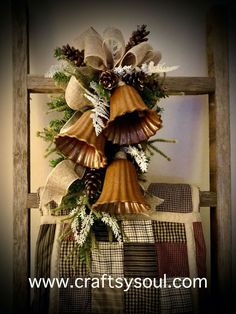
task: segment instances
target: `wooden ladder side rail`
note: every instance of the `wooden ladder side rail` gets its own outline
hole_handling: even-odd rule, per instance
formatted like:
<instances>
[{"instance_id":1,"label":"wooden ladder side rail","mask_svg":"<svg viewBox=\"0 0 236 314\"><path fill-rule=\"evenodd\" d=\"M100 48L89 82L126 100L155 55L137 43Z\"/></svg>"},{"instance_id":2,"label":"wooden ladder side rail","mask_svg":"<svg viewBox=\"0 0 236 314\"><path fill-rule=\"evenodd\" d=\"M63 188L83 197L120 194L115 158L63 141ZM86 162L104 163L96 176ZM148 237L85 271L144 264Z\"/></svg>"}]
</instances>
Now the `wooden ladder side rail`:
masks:
<instances>
[{"instance_id":1,"label":"wooden ladder side rail","mask_svg":"<svg viewBox=\"0 0 236 314\"><path fill-rule=\"evenodd\" d=\"M210 190L217 193L217 205L211 208L211 270L213 303L221 302L227 305L226 298L231 290L232 280L232 249L231 188L230 151L230 120L229 97L229 77L228 54L228 43L227 14L226 7L218 6L209 12L207 19L207 42L208 72L209 76L215 78L215 92L209 95L210 147Z\"/></svg>"},{"instance_id":2,"label":"wooden ladder side rail","mask_svg":"<svg viewBox=\"0 0 236 314\"><path fill-rule=\"evenodd\" d=\"M12 0L12 17L13 39L12 51L13 69L13 168L13 258L13 313L28 313L28 309L30 294L28 279L30 271L30 243L29 239L30 229L30 213L27 209L27 196L30 186L30 171L29 128L29 95L27 85L27 77L29 69L28 34L28 27L27 4L25 0L20 1Z\"/></svg>"}]
</instances>

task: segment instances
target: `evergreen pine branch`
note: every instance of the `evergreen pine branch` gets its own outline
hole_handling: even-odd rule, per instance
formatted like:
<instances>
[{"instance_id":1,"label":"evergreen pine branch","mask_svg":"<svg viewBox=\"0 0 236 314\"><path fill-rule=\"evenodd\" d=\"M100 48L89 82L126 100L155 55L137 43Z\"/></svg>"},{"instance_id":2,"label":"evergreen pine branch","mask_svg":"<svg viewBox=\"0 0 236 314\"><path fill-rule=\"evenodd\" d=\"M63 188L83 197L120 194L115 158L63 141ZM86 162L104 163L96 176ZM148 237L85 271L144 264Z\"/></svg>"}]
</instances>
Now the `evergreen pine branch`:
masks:
<instances>
[{"instance_id":1,"label":"evergreen pine branch","mask_svg":"<svg viewBox=\"0 0 236 314\"><path fill-rule=\"evenodd\" d=\"M68 108L68 105L63 105L63 106L51 109L46 112L48 113L55 112L55 111L59 112L64 111Z\"/></svg>"},{"instance_id":2,"label":"evergreen pine branch","mask_svg":"<svg viewBox=\"0 0 236 314\"><path fill-rule=\"evenodd\" d=\"M156 142L160 142L171 143L176 143L177 142L176 139L170 139L157 138L157 139L147 141L149 142L147 143L152 144Z\"/></svg>"},{"instance_id":3,"label":"evergreen pine branch","mask_svg":"<svg viewBox=\"0 0 236 314\"><path fill-rule=\"evenodd\" d=\"M107 101L109 101L110 95L110 94L109 90L106 90L101 83L98 83L94 81L91 81L90 86L91 89L96 92L97 95L103 98Z\"/></svg>"},{"instance_id":4,"label":"evergreen pine branch","mask_svg":"<svg viewBox=\"0 0 236 314\"><path fill-rule=\"evenodd\" d=\"M62 106L67 105L66 101L65 100L64 95L59 95L61 96L53 96L51 97L51 101L48 102L47 105L49 108L50 109L60 108Z\"/></svg>"},{"instance_id":5,"label":"evergreen pine branch","mask_svg":"<svg viewBox=\"0 0 236 314\"><path fill-rule=\"evenodd\" d=\"M49 160L49 162L50 166L54 168L55 167L62 161L66 158L65 157L60 155L61 154L57 154L60 156L54 159Z\"/></svg>"},{"instance_id":6,"label":"evergreen pine branch","mask_svg":"<svg viewBox=\"0 0 236 314\"><path fill-rule=\"evenodd\" d=\"M165 153L155 146L153 144L147 143L147 147L148 145L150 149L158 153L169 161L171 161L171 158L165 154Z\"/></svg>"},{"instance_id":7,"label":"evergreen pine branch","mask_svg":"<svg viewBox=\"0 0 236 314\"><path fill-rule=\"evenodd\" d=\"M63 48L57 47L54 49L54 57L58 60L60 60L64 58L63 52L62 49Z\"/></svg>"},{"instance_id":8,"label":"evergreen pine branch","mask_svg":"<svg viewBox=\"0 0 236 314\"><path fill-rule=\"evenodd\" d=\"M62 72L57 72L53 75L53 79L57 86L60 86L61 88L65 88L67 85L70 79L70 76L69 76Z\"/></svg>"},{"instance_id":9,"label":"evergreen pine branch","mask_svg":"<svg viewBox=\"0 0 236 314\"><path fill-rule=\"evenodd\" d=\"M60 240L65 240L69 237L68 236L72 235L72 232L70 224L66 224L64 228L63 229L62 228L63 232L62 231L59 237Z\"/></svg>"},{"instance_id":10,"label":"evergreen pine branch","mask_svg":"<svg viewBox=\"0 0 236 314\"><path fill-rule=\"evenodd\" d=\"M149 146L150 145L146 145L145 150L147 150L150 155L153 156L154 154L154 153Z\"/></svg>"},{"instance_id":11,"label":"evergreen pine branch","mask_svg":"<svg viewBox=\"0 0 236 314\"><path fill-rule=\"evenodd\" d=\"M56 148L55 147L50 149L49 147L46 149L46 154L43 156L46 158L53 153L56 152ZM48 145L50 146L52 145Z\"/></svg>"}]
</instances>

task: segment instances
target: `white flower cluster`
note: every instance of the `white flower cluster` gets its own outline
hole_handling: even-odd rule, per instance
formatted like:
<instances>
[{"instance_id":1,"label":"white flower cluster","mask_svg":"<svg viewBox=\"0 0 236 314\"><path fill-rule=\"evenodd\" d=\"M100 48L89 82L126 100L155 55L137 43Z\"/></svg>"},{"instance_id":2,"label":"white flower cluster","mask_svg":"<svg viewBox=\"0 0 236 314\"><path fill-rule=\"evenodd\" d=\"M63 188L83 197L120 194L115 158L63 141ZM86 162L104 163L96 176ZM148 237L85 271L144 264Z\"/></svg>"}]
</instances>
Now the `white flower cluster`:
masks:
<instances>
[{"instance_id":1,"label":"white flower cluster","mask_svg":"<svg viewBox=\"0 0 236 314\"><path fill-rule=\"evenodd\" d=\"M135 161L138 165L143 173L147 172L148 168L148 159L145 153L142 149L138 149L137 147L129 145L129 146L124 148L125 152L129 154L133 157L134 157Z\"/></svg>"},{"instance_id":2,"label":"white flower cluster","mask_svg":"<svg viewBox=\"0 0 236 314\"><path fill-rule=\"evenodd\" d=\"M80 232L78 229L79 225L80 217L78 216L75 217L71 224L71 228L74 234L75 240L81 248L83 246L86 241L88 235L92 226L94 223L94 218L92 214L92 212L91 211L89 215L85 215L84 219L82 220Z\"/></svg>"},{"instance_id":3,"label":"white flower cluster","mask_svg":"<svg viewBox=\"0 0 236 314\"><path fill-rule=\"evenodd\" d=\"M141 68L140 68L145 74L150 75L154 74L155 73L164 73L169 72L175 70L179 68L179 66L166 66L165 63L161 64L159 64L155 65L153 61L148 62L150 63L146 63L142 64Z\"/></svg>"},{"instance_id":4,"label":"white flower cluster","mask_svg":"<svg viewBox=\"0 0 236 314\"><path fill-rule=\"evenodd\" d=\"M91 116L97 137L100 134L105 126L104 120L108 120L109 118L109 110L108 112L109 105L107 101L104 97L98 95L94 95L94 94L88 91L83 95L94 105L94 108L91 110L92 112ZM95 85L91 81L90 86L97 92Z\"/></svg>"},{"instance_id":5,"label":"white flower cluster","mask_svg":"<svg viewBox=\"0 0 236 314\"><path fill-rule=\"evenodd\" d=\"M114 218L107 213L103 212L101 213L103 217L102 216L101 221L105 223L106 225L110 227L114 235L118 242L122 242L122 240L120 228L115 218Z\"/></svg>"},{"instance_id":6,"label":"white flower cluster","mask_svg":"<svg viewBox=\"0 0 236 314\"><path fill-rule=\"evenodd\" d=\"M141 71L145 73L145 74L149 76L156 73L164 73L168 72L173 71L179 68L179 66L166 66L165 63L155 65L153 61L148 62L150 63L143 63L140 68L138 66L134 68L131 66L124 66L122 67L121 65L113 69L114 73L122 77L123 76L126 74L132 74L133 71L139 72Z\"/></svg>"},{"instance_id":7,"label":"white flower cluster","mask_svg":"<svg viewBox=\"0 0 236 314\"><path fill-rule=\"evenodd\" d=\"M109 214L104 212L98 212L91 210L89 214L86 213L86 207L87 199L86 195L82 195L79 199L75 208L70 212L69 216L72 220L71 227L75 240L80 248L84 245L89 234L90 230L94 223L96 217L102 221L105 224L110 227L114 235L118 242L122 242L122 238L120 228L115 217L113 217Z\"/></svg>"},{"instance_id":8,"label":"white flower cluster","mask_svg":"<svg viewBox=\"0 0 236 314\"><path fill-rule=\"evenodd\" d=\"M123 68L120 64L120 66L114 68L113 71L116 74L120 76L122 76L126 74L131 74L133 70L133 69L131 65L127 66L123 66Z\"/></svg>"}]
</instances>

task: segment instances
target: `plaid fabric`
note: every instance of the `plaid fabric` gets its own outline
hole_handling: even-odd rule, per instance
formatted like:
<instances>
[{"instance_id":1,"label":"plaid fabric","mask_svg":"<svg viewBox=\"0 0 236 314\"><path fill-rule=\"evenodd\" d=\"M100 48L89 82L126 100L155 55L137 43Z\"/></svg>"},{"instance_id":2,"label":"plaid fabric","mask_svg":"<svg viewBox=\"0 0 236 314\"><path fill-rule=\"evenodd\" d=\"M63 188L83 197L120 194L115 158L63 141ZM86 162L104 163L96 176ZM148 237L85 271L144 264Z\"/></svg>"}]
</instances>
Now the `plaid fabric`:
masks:
<instances>
[{"instance_id":1,"label":"plaid fabric","mask_svg":"<svg viewBox=\"0 0 236 314\"><path fill-rule=\"evenodd\" d=\"M192 203L192 199L191 186L187 184L168 184L164 183L156 184L153 183L149 185L148 191L156 196L160 197L160 198L164 199L164 202L156 207L156 210L159 211L176 212L183 213L192 212L193 210Z\"/></svg>"},{"instance_id":2,"label":"plaid fabric","mask_svg":"<svg viewBox=\"0 0 236 314\"><path fill-rule=\"evenodd\" d=\"M159 310L159 302L158 304L159 297L159 293L160 295L159 289L154 288L156 287L144 288L145 287L137 288L131 287L124 295L124 309L125 309L124 313L131 314L149 314L160 313Z\"/></svg>"},{"instance_id":3,"label":"plaid fabric","mask_svg":"<svg viewBox=\"0 0 236 314\"><path fill-rule=\"evenodd\" d=\"M196 254L196 259L198 274L199 277L205 277L206 275L206 247L204 238L203 234L202 225L200 222L194 222L193 225L194 236L195 240Z\"/></svg>"},{"instance_id":4,"label":"plaid fabric","mask_svg":"<svg viewBox=\"0 0 236 314\"><path fill-rule=\"evenodd\" d=\"M157 257L159 276L163 277L165 273L167 277L182 276L189 276L188 258L187 251L187 246L186 244L178 243L157 243L156 245Z\"/></svg>"},{"instance_id":5,"label":"plaid fabric","mask_svg":"<svg viewBox=\"0 0 236 314\"><path fill-rule=\"evenodd\" d=\"M124 243L124 277L147 277L154 278L157 274L157 258L155 250L155 243L141 243Z\"/></svg>"},{"instance_id":6,"label":"plaid fabric","mask_svg":"<svg viewBox=\"0 0 236 314\"><path fill-rule=\"evenodd\" d=\"M53 245L55 233L55 225L50 225L46 224L40 226L38 237L36 245L35 268L35 277L40 278L44 277L45 278L50 277L51 256L52 252ZM32 308L32 313L43 313L47 314L49 306L49 298L50 288L46 288L42 285L38 288L34 288L34 294Z\"/></svg>"},{"instance_id":7,"label":"plaid fabric","mask_svg":"<svg viewBox=\"0 0 236 314\"><path fill-rule=\"evenodd\" d=\"M185 227L183 223L162 222L157 221L152 221L152 225L154 233L155 242L159 242L186 243L186 238Z\"/></svg>"},{"instance_id":8,"label":"plaid fabric","mask_svg":"<svg viewBox=\"0 0 236 314\"><path fill-rule=\"evenodd\" d=\"M61 287L59 291L59 313L62 314L75 313L79 313L84 314L91 313L91 303L92 305L91 298L91 287L89 283L87 288L72 288L74 284L75 280L75 278L70 278L69 281L69 285L66 289Z\"/></svg>"},{"instance_id":9,"label":"plaid fabric","mask_svg":"<svg viewBox=\"0 0 236 314\"><path fill-rule=\"evenodd\" d=\"M123 314L124 298L124 291L121 289L115 288L111 288L107 285L106 284L104 288L95 288L93 289L92 298L92 305L93 313L99 314L110 313L119 314Z\"/></svg>"},{"instance_id":10,"label":"plaid fabric","mask_svg":"<svg viewBox=\"0 0 236 314\"><path fill-rule=\"evenodd\" d=\"M115 243L103 242L99 242L98 244L98 248L94 249L92 252L92 275L95 276L102 276L103 274L107 274L112 276L115 277L121 277L124 275L123 266L123 243Z\"/></svg>"},{"instance_id":11,"label":"plaid fabric","mask_svg":"<svg viewBox=\"0 0 236 314\"><path fill-rule=\"evenodd\" d=\"M122 221L122 230L123 234L124 242L143 242L154 243L154 236L153 232L152 223L151 221Z\"/></svg>"},{"instance_id":12,"label":"plaid fabric","mask_svg":"<svg viewBox=\"0 0 236 314\"><path fill-rule=\"evenodd\" d=\"M95 234L96 238L96 240L100 242L100 241L103 242L109 242L109 237L108 230L107 226L103 223L99 224L97 224L93 226L93 230ZM112 235L112 240L113 242L117 242L116 237L115 239L113 232Z\"/></svg>"},{"instance_id":13,"label":"plaid fabric","mask_svg":"<svg viewBox=\"0 0 236 314\"><path fill-rule=\"evenodd\" d=\"M60 278L83 277L88 276L88 271L86 267L85 263L81 263L79 260L78 253L79 253L76 245L76 242L72 240L66 240L62 241L60 246L59 267L59 276Z\"/></svg>"},{"instance_id":14,"label":"plaid fabric","mask_svg":"<svg viewBox=\"0 0 236 314\"><path fill-rule=\"evenodd\" d=\"M174 288L173 285L173 278L168 278L167 281L167 287L165 288L160 289L160 312L163 313L188 313L193 311L192 302L192 296L191 289L182 287L178 288Z\"/></svg>"},{"instance_id":15,"label":"plaid fabric","mask_svg":"<svg viewBox=\"0 0 236 314\"><path fill-rule=\"evenodd\" d=\"M78 251L73 237L61 242L59 257L59 278L70 278L69 286L74 284L75 277L83 278L87 277L98 278L105 274L110 275L114 278L120 277L129 279L134 278L150 278L159 281L166 275L168 284L172 285L174 277L187 277L191 276L188 263L189 243L193 243L194 255L196 252L196 263L199 276L205 276L205 246L202 229L200 222L193 222L193 228L185 229L185 223L170 221L172 215L166 215L168 221L165 221L164 212L180 213L177 221L181 221L181 216L186 217L185 213L190 213L190 219L193 208L192 201L192 188L185 184L151 184L149 191L165 200L163 204L157 207L157 211L162 211L160 221L140 220L124 221L120 222L123 235L123 244L114 240L111 244L109 240L107 228L102 225L96 226L95 232L98 245L91 254L91 268L89 272L79 260ZM59 313L66 313L168 313L187 313L192 311L192 289L178 288L157 288L153 287L147 288L143 287L139 288L132 287L127 291L118 288L112 289L107 286L103 289L92 285L87 288L60 288L59 293ZM41 263L48 266L38 265L40 277L50 277L49 270L50 254L50 244L54 240L53 231L45 243L41 234L37 247L38 257L41 258ZM48 232L50 227L43 226L44 230ZM47 313L47 309L43 309L40 313Z\"/></svg>"}]
</instances>

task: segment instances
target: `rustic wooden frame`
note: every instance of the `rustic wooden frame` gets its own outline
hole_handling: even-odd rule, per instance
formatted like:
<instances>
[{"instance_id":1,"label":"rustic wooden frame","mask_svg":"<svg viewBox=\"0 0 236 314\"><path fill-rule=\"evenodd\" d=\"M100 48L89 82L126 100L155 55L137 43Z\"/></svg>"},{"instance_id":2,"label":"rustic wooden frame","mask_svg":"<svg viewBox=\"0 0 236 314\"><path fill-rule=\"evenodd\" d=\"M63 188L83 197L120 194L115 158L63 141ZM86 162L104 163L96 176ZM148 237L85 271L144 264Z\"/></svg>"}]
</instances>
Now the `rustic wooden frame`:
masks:
<instances>
[{"instance_id":1,"label":"rustic wooden frame","mask_svg":"<svg viewBox=\"0 0 236 314\"><path fill-rule=\"evenodd\" d=\"M211 207L211 267L213 292L215 296L224 295L229 291L231 284L231 193L230 170L230 139L229 116L229 83L227 29L227 14L221 7L210 11L207 21L207 46L209 77L167 77L166 86L169 93L174 94L182 93L188 95L209 94L210 144L210 191L203 191L200 195L200 206L205 207ZM14 263L13 272L13 301L15 313L27 313L29 309L30 297L30 290L27 279L30 275L30 208L38 207L37 193L30 193L30 150L29 146L30 126L29 115L30 111L29 100L29 93L55 93L60 92L51 79L29 74L28 27L27 0L20 1L12 0L13 31L13 114L14 138L13 142L14 176L14 194L13 209L14 219L13 223L14 237L13 259Z\"/></svg>"}]
</instances>

